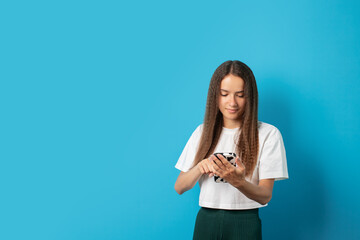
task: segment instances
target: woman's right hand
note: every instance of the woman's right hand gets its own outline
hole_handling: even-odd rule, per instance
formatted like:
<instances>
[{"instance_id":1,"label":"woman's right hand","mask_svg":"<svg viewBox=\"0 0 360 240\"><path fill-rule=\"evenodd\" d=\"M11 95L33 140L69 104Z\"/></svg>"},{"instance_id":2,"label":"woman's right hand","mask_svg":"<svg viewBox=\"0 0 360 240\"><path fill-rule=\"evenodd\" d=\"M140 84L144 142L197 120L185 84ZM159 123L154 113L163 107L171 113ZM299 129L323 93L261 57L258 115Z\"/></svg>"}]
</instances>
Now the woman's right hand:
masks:
<instances>
[{"instance_id":1,"label":"woman's right hand","mask_svg":"<svg viewBox=\"0 0 360 240\"><path fill-rule=\"evenodd\" d=\"M208 174L210 178L211 177L214 176L214 170L210 162L211 160L209 158L205 158L207 159L204 159L197 164L197 165L199 169L202 174Z\"/></svg>"},{"instance_id":2,"label":"woman's right hand","mask_svg":"<svg viewBox=\"0 0 360 240\"><path fill-rule=\"evenodd\" d=\"M174 187L177 193L182 194L187 191L193 188L194 186L203 175L204 174L209 174L209 177L213 176L213 169L210 163L211 163L212 160L204 159L188 171L186 172L181 171L175 183Z\"/></svg>"}]
</instances>

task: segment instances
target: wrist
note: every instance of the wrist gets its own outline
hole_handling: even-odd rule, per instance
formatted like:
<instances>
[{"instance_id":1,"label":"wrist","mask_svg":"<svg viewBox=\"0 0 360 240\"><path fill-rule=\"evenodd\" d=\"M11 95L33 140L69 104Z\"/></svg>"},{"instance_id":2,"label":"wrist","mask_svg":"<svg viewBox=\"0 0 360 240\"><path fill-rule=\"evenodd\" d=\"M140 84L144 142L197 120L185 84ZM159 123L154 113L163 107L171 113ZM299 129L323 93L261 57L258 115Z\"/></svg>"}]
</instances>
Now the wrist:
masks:
<instances>
[{"instance_id":1,"label":"wrist","mask_svg":"<svg viewBox=\"0 0 360 240\"><path fill-rule=\"evenodd\" d=\"M200 162L195 166L195 170L198 174L202 175L202 172L201 172L199 164Z\"/></svg>"},{"instance_id":2,"label":"wrist","mask_svg":"<svg viewBox=\"0 0 360 240\"><path fill-rule=\"evenodd\" d=\"M242 189L246 183L246 181L244 177L243 179L241 179L237 182L235 187L238 189Z\"/></svg>"}]
</instances>

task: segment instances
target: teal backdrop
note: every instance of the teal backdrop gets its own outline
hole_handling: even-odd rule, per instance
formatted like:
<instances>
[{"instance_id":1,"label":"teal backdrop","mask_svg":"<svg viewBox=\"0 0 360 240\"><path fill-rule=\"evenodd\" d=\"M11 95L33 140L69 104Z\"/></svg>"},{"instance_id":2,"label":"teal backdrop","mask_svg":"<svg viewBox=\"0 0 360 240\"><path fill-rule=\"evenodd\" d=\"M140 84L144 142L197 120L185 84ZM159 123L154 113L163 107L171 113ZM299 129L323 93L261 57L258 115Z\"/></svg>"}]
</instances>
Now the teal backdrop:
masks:
<instances>
[{"instance_id":1,"label":"teal backdrop","mask_svg":"<svg viewBox=\"0 0 360 240\"><path fill-rule=\"evenodd\" d=\"M209 81L216 67L226 60L240 60L249 65L256 77L259 94L259 120L275 125L282 133L286 149L289 173L289 180L275 182L272 200L267 207L260 210L263 227L263 239L286 240L290 239L309 240L360 239L359 145L360 99L360 2L344 0L264 1L36 1L1 1L0 6L0 227L0 239L9 240L27 239L44 240L191 239L198 209L199 185L180 196L174 191L174 184L179 173L175 165L190 135L203 120Z\"/></svg>"}]
</instances>

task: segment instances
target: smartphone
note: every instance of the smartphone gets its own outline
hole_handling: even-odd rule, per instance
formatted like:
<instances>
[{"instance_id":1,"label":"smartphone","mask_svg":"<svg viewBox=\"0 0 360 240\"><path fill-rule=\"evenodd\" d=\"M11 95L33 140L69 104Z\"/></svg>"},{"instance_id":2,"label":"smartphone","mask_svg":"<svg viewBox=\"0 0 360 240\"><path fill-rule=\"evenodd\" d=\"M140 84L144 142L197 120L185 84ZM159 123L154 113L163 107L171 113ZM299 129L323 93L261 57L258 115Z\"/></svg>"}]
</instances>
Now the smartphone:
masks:
<instances>
[{"instance_id":1,"label":"smartphone","mask_svg":"<svg viewBox=\"0 0 360 240\"><path fill-rule=\"evenodd\" d=\"M226 158L232 165L236 167L237 165L235 161L236 159L236 154L232 152L217 152L219 153L214 153L214 156L218 158L220 160L216 155L216 154L220 154ZM226 183L228 182L224 179L216 175L214 175L214 181L217 183Z\"/></svg>"}]
</instances>

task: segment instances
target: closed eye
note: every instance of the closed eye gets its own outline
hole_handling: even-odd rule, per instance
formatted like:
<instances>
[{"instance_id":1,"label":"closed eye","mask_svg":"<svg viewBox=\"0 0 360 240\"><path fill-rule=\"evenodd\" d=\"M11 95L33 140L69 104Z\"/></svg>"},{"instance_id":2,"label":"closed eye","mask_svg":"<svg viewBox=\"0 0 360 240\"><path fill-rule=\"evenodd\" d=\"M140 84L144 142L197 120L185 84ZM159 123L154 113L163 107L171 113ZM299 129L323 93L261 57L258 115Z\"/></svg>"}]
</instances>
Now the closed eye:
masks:
<instances>
[{"instance_id":1,"label":"closed eye","mask_svg":"<svg viewBox=\"0 0 360 240\"><path fill-rule=\"evenodd\" d=\"M238 97L243 98L245 96L243 95L237 95ZM223 95L222 93L221 96L227 96L227 94Z\"/></svg>"}]
</instances>

